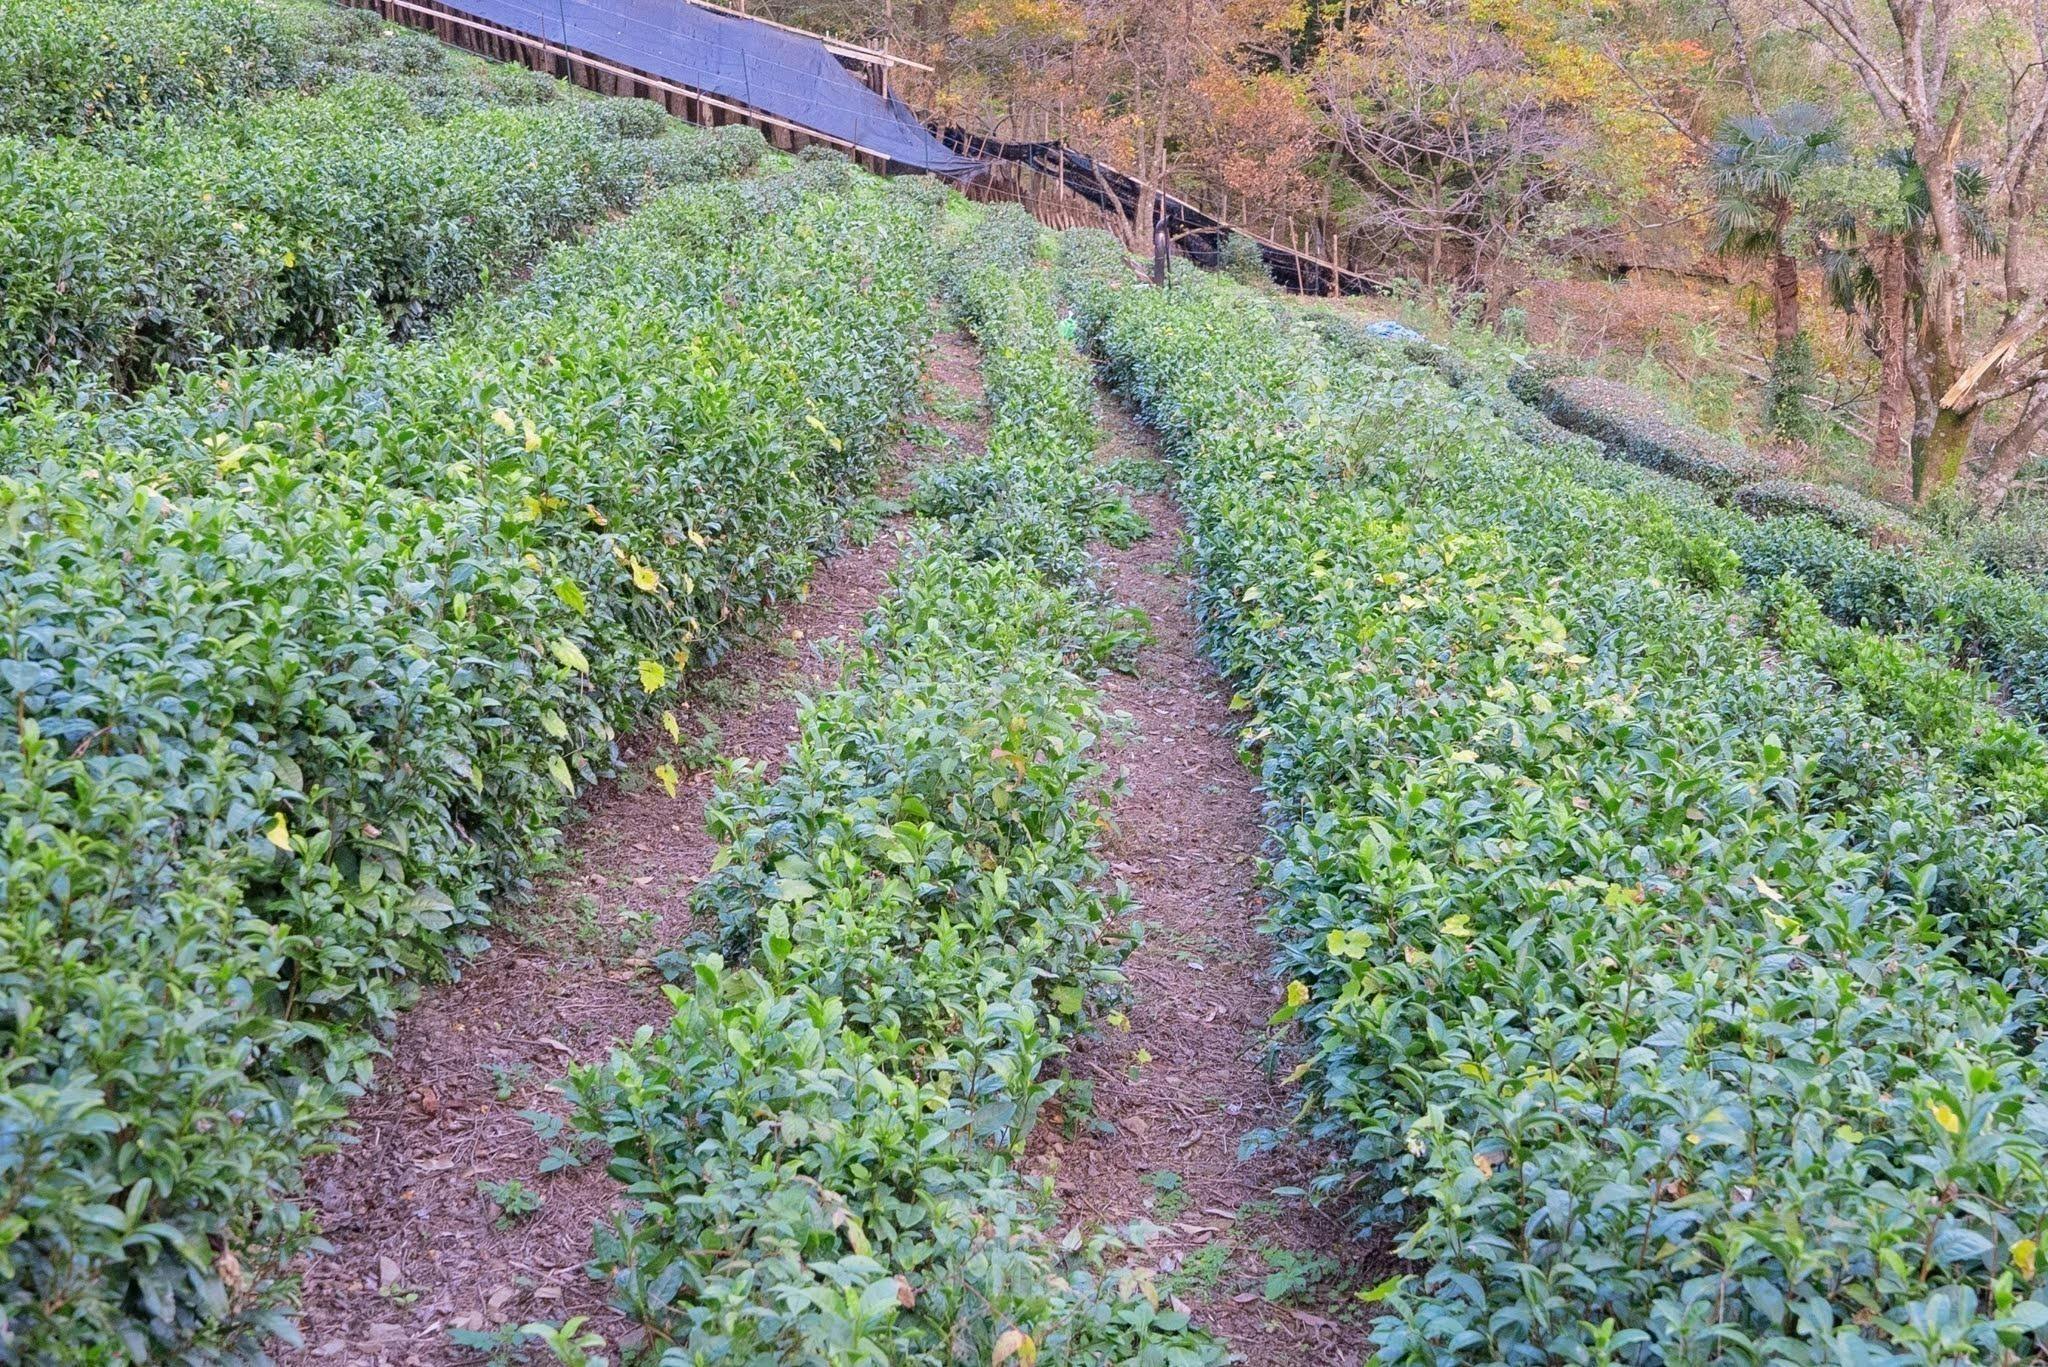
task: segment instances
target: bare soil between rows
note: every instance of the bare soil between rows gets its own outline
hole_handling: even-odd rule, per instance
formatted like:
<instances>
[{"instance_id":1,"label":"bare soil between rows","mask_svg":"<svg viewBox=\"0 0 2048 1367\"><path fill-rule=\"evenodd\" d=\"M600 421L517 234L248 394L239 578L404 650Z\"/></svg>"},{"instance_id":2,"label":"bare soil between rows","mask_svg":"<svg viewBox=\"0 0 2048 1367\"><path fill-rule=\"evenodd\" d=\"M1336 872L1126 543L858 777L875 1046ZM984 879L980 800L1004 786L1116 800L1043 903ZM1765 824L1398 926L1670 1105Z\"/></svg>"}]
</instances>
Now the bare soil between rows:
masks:
<instances>
[{"instance_id":1,"label":"bare soil between rows","mask_svg":"<svg viewBox=\"0 0 2048 1367\"><path fill-rule=\"evenodd\" d=\"M1112 1026L1069 1059L1069 1077L1092 1095L1085 1106L1071 1099L1033 1137L1032 1165L1051 1176L1070 1221L1091 1228L1157 1227L1130 1260L1157 1273L1156 1285L1250 1364L1351 1364L1370 1356L1354 1291L1392 1266L1384 1251L1357 1242L1347 1214L1291 1194L1313 1180L1320 1157L1288 1139L1296 1104L1285 1079L1298 1057L1267 1021L1280 1004L1256 888L1262 812L1253 776L1241 760L1228 689L1200 653L1180 512L1164 493L1132 498L1154 533L1127 550L1099 548L1112 594L1147 611L1154 635L1132 676L1109 676L1102 685L1104 706L1131 719L1111 763L1122 781L1109 853L1113 871L1137 897L1145 940L1128 962L1128 1029ZM1158 458L1150 435L1106 402L1107 457ZM1284 1141L1243 1152L1246 1137L1261 1131Z\"/></svg>"}]
</instances>

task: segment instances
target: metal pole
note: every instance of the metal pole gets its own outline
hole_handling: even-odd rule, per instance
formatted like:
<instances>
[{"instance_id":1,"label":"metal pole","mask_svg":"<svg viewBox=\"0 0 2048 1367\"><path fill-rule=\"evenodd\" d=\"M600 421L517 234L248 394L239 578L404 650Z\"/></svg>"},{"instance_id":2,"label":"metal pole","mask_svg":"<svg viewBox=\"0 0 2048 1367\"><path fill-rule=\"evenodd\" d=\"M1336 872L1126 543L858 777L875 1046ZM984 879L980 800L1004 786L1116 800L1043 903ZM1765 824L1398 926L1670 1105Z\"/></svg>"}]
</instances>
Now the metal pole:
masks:
<instances>
[{"instance_id":1,"label":"metal pole","mask_svg":"<svg viewBox=\"0 0 2048 1367\"><path fill-rule=\"evenodd\" d=\"M1162 204L1155 195L1155 222L1153 228L1153 284L1162 287L1167 283L1170 248L1170 239Z\"/></svg>"}]
</instances>

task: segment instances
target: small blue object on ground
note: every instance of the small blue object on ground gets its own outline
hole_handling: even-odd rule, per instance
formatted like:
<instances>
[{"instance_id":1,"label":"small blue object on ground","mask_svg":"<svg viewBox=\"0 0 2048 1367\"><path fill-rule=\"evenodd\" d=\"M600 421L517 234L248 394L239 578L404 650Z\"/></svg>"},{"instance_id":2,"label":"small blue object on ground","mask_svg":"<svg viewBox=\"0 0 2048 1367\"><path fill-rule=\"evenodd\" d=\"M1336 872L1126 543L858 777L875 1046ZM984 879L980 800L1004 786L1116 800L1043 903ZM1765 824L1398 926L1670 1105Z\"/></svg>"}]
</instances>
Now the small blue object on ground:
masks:
<instances>
[{"instance_id":1,"label":"small blue object on ground","mask_svg":"<svg viewBox=\"0 0 2048 1367\"><path fill-rule=\"evenodd\" d=\"M1398 343L1422 342L1426 340L1423 335L1411 328L1390 320L1381 320L1365 324L1364 331L1373 338L1384 341Z\"/></svg>"}]
</instances>

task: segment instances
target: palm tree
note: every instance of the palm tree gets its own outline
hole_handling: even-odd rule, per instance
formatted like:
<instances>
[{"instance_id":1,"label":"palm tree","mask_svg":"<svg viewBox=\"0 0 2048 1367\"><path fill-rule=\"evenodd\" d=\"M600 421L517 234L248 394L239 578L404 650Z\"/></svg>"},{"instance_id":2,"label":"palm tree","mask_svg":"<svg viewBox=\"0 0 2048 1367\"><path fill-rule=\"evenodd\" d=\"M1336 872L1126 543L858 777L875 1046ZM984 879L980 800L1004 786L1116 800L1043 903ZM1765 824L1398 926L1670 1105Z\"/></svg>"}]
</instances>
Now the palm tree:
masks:
<instances>
[{"instance_id":1,"label":"palm tree","mask_svg":"<svg viewBox=\"0 0 2048 1367\"><path fill-rule=\"evenodd\" d=\"M1796 212L1795 185L1810 168L1840 156L1843 133L1836 116L1809 103L1793 102L1771 114L1732 117L1722 124L1711 151L1711 167L1715 194L1713 250L1724 255L1770 261L1776 347L1782 351L1801 334L1798 268L1787 238Z\"/></svg>"}]
</instances>

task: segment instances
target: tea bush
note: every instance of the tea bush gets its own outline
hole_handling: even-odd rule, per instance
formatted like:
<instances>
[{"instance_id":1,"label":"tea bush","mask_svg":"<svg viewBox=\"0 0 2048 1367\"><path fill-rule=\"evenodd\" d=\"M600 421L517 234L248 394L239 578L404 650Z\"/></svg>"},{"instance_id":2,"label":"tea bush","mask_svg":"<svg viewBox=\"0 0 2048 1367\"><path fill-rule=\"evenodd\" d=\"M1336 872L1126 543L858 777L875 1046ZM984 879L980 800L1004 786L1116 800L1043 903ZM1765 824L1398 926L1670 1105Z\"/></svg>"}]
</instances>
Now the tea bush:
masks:
<instances>
[{"instance_id":1,"label":"tea bush","mask_svg":"<svg viewBox=\"0 0 2048 1367\"><path fill-rule=\"evenodd\" d=\"M1383 1361L2016 1362L2040 1355L2048 1314L2038 1247L2048 1224L2048 1120L2028 1001L1992 976L2041 947L2041 834L2018 798L1924 743L1920 735L1980 742L1978 762L2015 777L2039 756L2025 728L2000 729L1967 679L1943 695L1930 658L1891 657L1869 636L1814 638L1791 598L1776 603L1782 635L1758 635L1738 557L1652 490L1585 483L1412 365L1331 364L1316 333L1247 307L1229 287L1192 278L1163 294L1120 281L1084 235L1067 252L1077 311L1117 381L1170 443L1192 520L1207 641L1239 681L1272 807L1274 925L1316 1049L1309 1102L1324 1134L1348 1143L1352 1179L1380 1178L1420 1273L1392 1292L1374 1330ZM2010 936L2004 955L1968 941Z\"/></svg>"},{"instance_id":2,"label":"tea bush","mask_svg":"<svg viewBox=\"0 0 2048 1367\"><path fill-rule=\"evenodd\" d=\"M1039 570L1039 546L1085 539L1088 509L1059 492L1040 501L1014 488L1004 494L1013 517L1073 524L1002 550L983 540L965 551L938 529L896 575L840 685L804 706L797 741L774 781L744 770L714 800L710 823L725 845L697 903L718 924L722 953L695 959L670 1023L570 1079L580 1129L605 1143L634 1204L597 1242L619 1304L649 1327L665 1363L774 1362L1202 1364L1222 1358L1136 1271L1110 1272L1052 1236L1010 1164L1053 1086L1044 1069L1117 987L1124 944L1097 839L1107 818L1094 748L1102 723L1083 672L1102 653L1100 617L1081 584ZM1017 270L1026 225L998 220L1004 231L967 246L951 280L984 350L995 419L990 455L1084 464L1095 432L1047 302L1043 272ZM1051 372L1065 397L1044 405L1032 385Z\"/></svg>"},{"instance_id":3,"label":"tea bush","mask_svg":"<svg viewBox=\"0 0 2048 1367\"><path fill-rule=\"evenodd\" d=\"M98 413L33 405L7 426L0 491L0 666L13 700L0 726L0 847L8 863L0 935L0 1049L11 1062L0 1092L0 1345L13 1361L143 1360L204 1354L275 1326L272 1266L311 1233L290 1197L297 1162L369 1073L368 1027L474 945L492 898L517 894L551 849L571 796L610 762L613 736L752 616L798 592L834 526L840 492L874 464L927 337L927 213L842 176L807 172L795 181L670 193L584 242L558 249L521 291L468 305L427 343L366 343L217 369Z\"/></svg>"},{"instance_id":4,"label":"tea bush","mask_svg":"<svg viewBox=\"0 0 2048 1367\"><path fill-rule=\"evenodd\" d=\"M345 13L297 0L0 0L0 134L30 137L79 134L163 112L215 108L293 83L323 48L375 29L374 15Z\"/></svg>"},{"instance_id":5,"label":"tea bush","mask_svg":"<svg viewBox=\"0 0 2048 1367\"><path fill-rule=\"evenodd\" d=\"M1508 382L1513 393L1565 428L1587 435L1634 463L1723 492L1764 479L1771 473L1761 460L1739 444L1707 432L1669 414L1659 402L1623 385L1594 377L1544 374L1527 369L1516 372Z\"/></svg>"},{"instance_id":6,"label":"tea bush","mask_svg":"<svg viewBox=\"0 0 2048 1367\"><path fill-rule=\"evenodd\" d=\"M738 143L671 125L666 137L621 136L569 103L525 110L473 105L438 122L424 119L392 79L367 76L315 96L284 95L190 129L152 124L100 145L0 143L0 383L81 370L107 373L123 388L150 380L159 365L185 365L219 348L330 345L351 327L368 322L400 333L537 253L549 240L634 203L654 188L743 170L755 156Z\"/></svg>"},{"instance_id":7,"label":"tea bush","mask_svg":"<svg viewBox=\"0 0 2048 1367\"><path fill-rule=\"evenodd\" d=\"M1018 281L1045 274L1036 249L1044 231L1027 212L1014 204L983 213L976 222L971 250L961 235L949 240L949 291L967 328L999 353L999 363L984 368L994 427L985 451L974 458L920 472L913 500L918 512L948 521L950 543L975 555L1026 559L1042 572L1070 582L1088 574L1087 541L1098 534L1125 545L1143 535L1145 526L1092 460L1101 437L1095 424L1093 386L1085 364L1058 328L1048 288L1022 289Z\"/></svg>"},{"instance_id":8,"label":"tea bush","mask_svg":"<svg viewBox=\"0 0 2048 1367\"><path fill-rule=\"evenodd\" d=\"M1665 500L1685 502L1690 518L1733 553L1737 566L1753 587L1762 588L1789 574L1807 587L1835 621L1923 638L1961 664L1980 666L2000 683L2006 707L2038 725L2048 721L2048 594L2038 582L1991 573L1934 543L1901 514L1887 519L1880 509L1838 490L1820 490L1828 506L1819 514L1795 501L1808 495L1773 483L1732 491L1733 499L1765 517L1742 516L1672 477L1630 465L1591 461L1580 442L1555 440L1553 427L1535 410L1466 377L1463 387L1522 436L1541 443L1578 482L1621 491L1652 490ZM1375 350L1354 326L1340 325L1348 355ZM1522 393L1542 382L1538 376L1520 381Z\"/></svg>"},{"instance_id":9,"label":"tea bush","mask_svg":"<svg viewBox=\"0 0 2048 1367\"><path fill-rule=\"evenodd\" d=\"M1806 513L1872 544L1911 546L1925 540L1925 533L1894 507L1841 487L1773 477L1740 487L1730 497L1735 506L1757 518Z\"/></svg>"}]
</instances>

